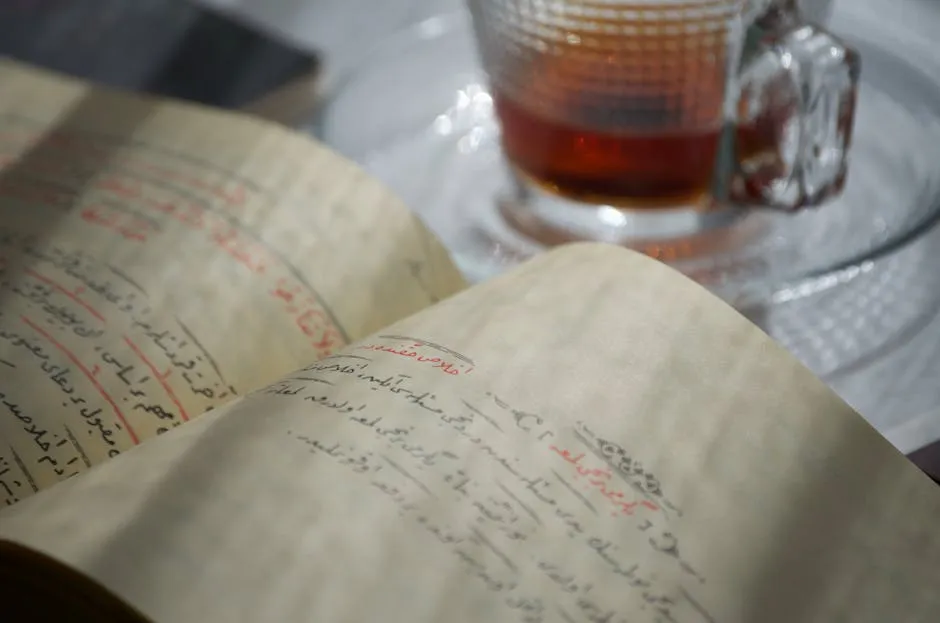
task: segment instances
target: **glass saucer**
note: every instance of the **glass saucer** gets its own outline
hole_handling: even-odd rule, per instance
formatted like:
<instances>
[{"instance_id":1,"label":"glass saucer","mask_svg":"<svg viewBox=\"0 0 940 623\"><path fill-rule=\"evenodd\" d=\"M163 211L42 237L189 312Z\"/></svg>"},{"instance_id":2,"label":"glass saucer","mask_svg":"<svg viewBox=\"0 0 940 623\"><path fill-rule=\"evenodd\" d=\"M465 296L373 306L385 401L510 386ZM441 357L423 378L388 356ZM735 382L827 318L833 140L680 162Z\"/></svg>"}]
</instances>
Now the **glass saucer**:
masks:
<instances>
[{"instance_id":1,"label":"glass saucer","mask_svg":"<svg viewBox=\"0 0 940 623\"><path fill-rule=\"evenodd\" d=\"M897 260L898 252L931 230L940 217L940 85L940 70L930 53L906 40L891 40L888 47L877 12L854 12L867 2L837 4L831 28L862 53L863 67L849 181L843 196L820 209L793 215L755 211L682 246L696 252L665 257L655 245L639 249L674 265L740 309L796 353L818 375L834 374L896 344L938 307L940 280L934 269L934 255ZM429 19L380 42L334 84L331 97L316 118L314 132L329 145L353 159L392 189L438 234L470 281L483 280L544 249L510 230L499 216L495 198L510 182L499 146L499 133L483 73L478 64L468 15L458 12ZM839 330L857 329L868 335L830 342L823 337L834 322Z\"/></svg>"}]
</instances>

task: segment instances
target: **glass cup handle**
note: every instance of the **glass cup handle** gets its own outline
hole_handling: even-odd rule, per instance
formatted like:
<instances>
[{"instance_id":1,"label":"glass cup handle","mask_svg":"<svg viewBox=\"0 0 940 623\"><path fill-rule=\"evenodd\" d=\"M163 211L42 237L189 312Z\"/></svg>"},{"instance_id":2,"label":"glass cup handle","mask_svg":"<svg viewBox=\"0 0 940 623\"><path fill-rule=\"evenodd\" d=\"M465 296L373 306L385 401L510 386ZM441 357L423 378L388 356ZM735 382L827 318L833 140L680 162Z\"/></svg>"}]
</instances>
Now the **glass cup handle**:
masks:
<instances>
[{"instance_id":1,"label":"glass cup handle","mask_svg":"<svg viewBox=\"0 0 940 623\"><path fill-rule=\"evenodd\" d=\"M751 49L746 51L739 78L736 140L737 170L730 188L734 203L793 211L821 204L842 192L845 183L856 105L860 61L858 53L824 30L801 20L792 2L784 2L782 7L773 8L755 23L757 36Z\"/></svg>"}]
</instances>

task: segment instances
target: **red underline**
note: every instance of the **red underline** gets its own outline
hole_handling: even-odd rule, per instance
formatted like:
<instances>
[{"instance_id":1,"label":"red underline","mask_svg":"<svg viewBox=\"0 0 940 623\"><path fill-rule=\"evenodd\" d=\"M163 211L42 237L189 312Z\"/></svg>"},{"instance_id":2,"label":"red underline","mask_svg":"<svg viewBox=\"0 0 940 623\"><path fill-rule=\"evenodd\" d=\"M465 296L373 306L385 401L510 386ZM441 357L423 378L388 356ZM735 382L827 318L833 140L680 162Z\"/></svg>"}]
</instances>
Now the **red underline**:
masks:
<instances>
[{"instance_id":1,"label":"red underline","mask_svg":"<svg viewBox=\"0 0 940 623\"><path fill-rule=\"evenodd\" d=\"M160 374L152 363L140 349L137 345L126 336L123 337L124 341L134 352L143 363L144 363L164 389L170 399L177 408L182 419L185 421L189 420L188 414L166 380L166 375Z\"/></svg>"},{"instance_id":2,"label":"red underline","mask_svg":"<svg viewBox=\"0 0 940 623\"><path fill-rule=\"evenodd\" d=\"M135 445L139 444L139 440L136 434L128 423L125 417L117 405L111 397L100 384L91 372L78 360L77 356L59 342L46 331L29 320L25 317L21 316L21 320L27 325L41 335L60 351L82 372L98 391L101 396L111 407L115 415L122 424L127 432L131 440Z\"/></svg>"},{"instance_id":3,"label":"red underline","mask_svg":"<svg viewBox=\"0 0 940 623\"><path fill-rule=\"evenodd\" d=\"M85 309L95 317L102 322L106 322L105 317L96 310L90 305L77 296L76 294L66 289L51 279L40 274L31 269L26 269L25 273L36 279L43 282L57 290Z\"/></svg>"}]
</instances>

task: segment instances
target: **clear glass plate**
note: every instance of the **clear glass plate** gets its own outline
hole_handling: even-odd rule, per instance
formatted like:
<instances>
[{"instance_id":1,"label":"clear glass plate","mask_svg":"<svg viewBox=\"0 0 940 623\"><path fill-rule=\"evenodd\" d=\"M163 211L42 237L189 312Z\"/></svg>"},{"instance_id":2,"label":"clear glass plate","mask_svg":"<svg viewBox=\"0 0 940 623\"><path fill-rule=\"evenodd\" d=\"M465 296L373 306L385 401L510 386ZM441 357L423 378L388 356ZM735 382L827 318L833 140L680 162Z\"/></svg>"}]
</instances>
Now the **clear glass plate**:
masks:
<instances>
[{"instance_id":1,"label":"clear glass plate","mask_svg":"<svg viewBox=\"0 0 940 623\"><path fill-rule=\"evenodd\" d=\"M940 251L910 250L911 243L932 230L940 215L940 72L901 30L886 38L883 16L862 0L838 4L831 27L862 53L862 81L849 180L843 197L820 209L792 215L755 211L731 226L696 241L698 252L669 262L731 302L791 350L823 379L862 365L907 341L932 315L940 302ZM503 227L493 199L508 181L486 82L478 63L468 16L460 12L431 18L376 44L350 71L338 77L329 100L315 121L314 130L323 141L355 160L397 193L440 237L471 281L484 279L542 250L521 240L511 245L497 244L489 233Z\"/></svg>"}]
</instances>

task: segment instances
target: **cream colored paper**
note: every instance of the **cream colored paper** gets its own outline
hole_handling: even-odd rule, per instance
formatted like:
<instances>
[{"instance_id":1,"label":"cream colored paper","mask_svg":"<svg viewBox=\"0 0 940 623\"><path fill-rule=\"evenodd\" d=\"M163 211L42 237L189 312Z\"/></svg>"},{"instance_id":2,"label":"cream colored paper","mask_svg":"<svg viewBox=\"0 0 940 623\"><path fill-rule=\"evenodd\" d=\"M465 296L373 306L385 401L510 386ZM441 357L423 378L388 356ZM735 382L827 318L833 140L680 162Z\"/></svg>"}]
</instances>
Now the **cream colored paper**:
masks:
<instances>
[{"instance_id":1,"label":"cream colored paper","mask_svg":"<svg viewBox=\"0 0 940 623\"><path fill-rule=\"evenodd\" d=\"M249 117L101 92L5 61L0 67L0 440L0 506L12 503L270 381L460 289L464 285L443 250L401 204L352 165L310 141Z\"/></svg>"},{"instance_id":2,"label":"cream colored paper","mask_svg":"<svg viewBox=\"0 0 940 623\"><path fill-rule=\"evenodd\" d=\"M940 621L939 494L932 483L812 375L733 310L659 263L611 246L573 246L546 255L505 278L478 286L69 482L0 514L0 536L44 551L104 583L157 622L311 621L641 623L875 623Z\"/></svg>"}]
</instances>

